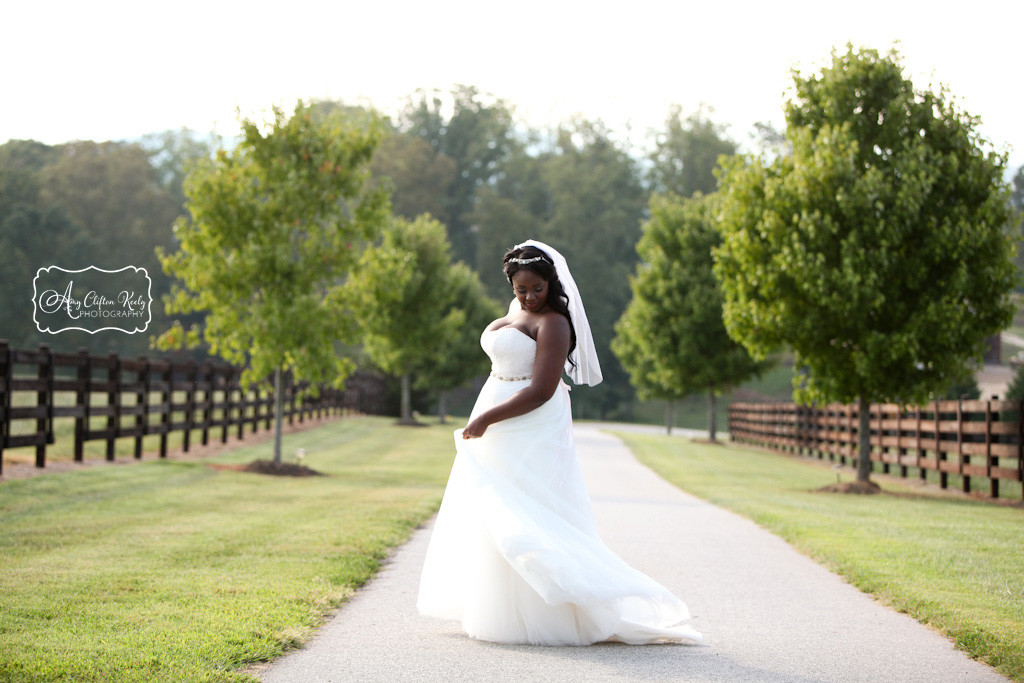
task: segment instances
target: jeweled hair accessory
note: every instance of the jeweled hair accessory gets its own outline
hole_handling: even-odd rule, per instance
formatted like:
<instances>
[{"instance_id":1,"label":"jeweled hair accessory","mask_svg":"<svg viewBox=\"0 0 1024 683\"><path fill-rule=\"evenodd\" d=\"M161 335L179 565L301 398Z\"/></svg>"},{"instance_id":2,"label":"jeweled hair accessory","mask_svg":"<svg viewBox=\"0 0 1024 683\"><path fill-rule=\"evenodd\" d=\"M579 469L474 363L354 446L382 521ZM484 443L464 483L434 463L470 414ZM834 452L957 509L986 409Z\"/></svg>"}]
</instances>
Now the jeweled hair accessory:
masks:
<instances>
[{"instance_id":1,"label":"jeweled hair accessory","mask_svg":"<svg viewBox=\"0 0 1024 683\"><path fill-rule=\"evenodd\" d=\"M537 257L529 258L512 258L508 261L521 264L527 264L538 261L545 260L541 255Z\"/></svg>"}]
</instances>

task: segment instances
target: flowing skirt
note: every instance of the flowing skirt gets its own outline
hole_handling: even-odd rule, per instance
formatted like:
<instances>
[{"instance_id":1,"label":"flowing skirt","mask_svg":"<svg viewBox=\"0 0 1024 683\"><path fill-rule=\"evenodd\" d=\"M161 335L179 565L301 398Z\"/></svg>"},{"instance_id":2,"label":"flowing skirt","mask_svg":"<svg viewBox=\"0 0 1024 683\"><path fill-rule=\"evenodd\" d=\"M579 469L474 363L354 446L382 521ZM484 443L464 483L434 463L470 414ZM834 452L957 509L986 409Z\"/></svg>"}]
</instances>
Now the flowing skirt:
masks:
<instances>
[{"instance_id":1,"label":"flowing skirt","mask_svg":"<svg viewBox=\"0 0 1024 683\"><path fill-rule=\"evenodd\" d=\"M690 618L686 606L664 587L627 565L600 540L574 448L568 388L563 384L543 406L525 415L492 424L480 439L462 440L461 429L455 432L456 456L429 546L421 578L418 607L421 614L459 620L470 637L493 642L551 645L585 645L608 640L634 644L657 642L699 642L701 635L683 622ZM473 409L474 415L525 387L526 382L503 382L489 377Z\"/></svg>"}]
</instances>

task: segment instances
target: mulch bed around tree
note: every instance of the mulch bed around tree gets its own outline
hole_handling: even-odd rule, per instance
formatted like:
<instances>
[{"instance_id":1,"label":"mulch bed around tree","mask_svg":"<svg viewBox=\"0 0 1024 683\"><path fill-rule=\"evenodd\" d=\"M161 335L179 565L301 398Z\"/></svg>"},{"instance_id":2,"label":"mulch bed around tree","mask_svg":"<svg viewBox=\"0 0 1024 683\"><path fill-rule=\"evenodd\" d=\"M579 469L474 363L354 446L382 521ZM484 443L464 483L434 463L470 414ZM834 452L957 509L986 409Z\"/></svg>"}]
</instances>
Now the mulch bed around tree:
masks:
<instances>
[{"instance_id":1,"label":"mulch bed around tree","mask_svg":"<svg viewBox=\"0 0 1024 683\"><path fill-rule=\"evenodd\" d=\"M238 471L280 476L304 477L313 476L327 476L322 473L302 465L292 463L280 462L276 463L270 460L256 460L249 463L239 464L208 464L207 466L213 469Z\"/></svg>"},{"instance_id":2,"label":"mulch bed around tree","mask_svg":"<svg viewBox=\"0 0 1024 683\"><path fill-rule=\"evenodd\" d=\"M871 481L865 482L854 481L850 482L844 482L833 484L817 489L818 492L829 492L868 495L880 493L881 489L879 485Z\"/></svg>"}]
</instances>

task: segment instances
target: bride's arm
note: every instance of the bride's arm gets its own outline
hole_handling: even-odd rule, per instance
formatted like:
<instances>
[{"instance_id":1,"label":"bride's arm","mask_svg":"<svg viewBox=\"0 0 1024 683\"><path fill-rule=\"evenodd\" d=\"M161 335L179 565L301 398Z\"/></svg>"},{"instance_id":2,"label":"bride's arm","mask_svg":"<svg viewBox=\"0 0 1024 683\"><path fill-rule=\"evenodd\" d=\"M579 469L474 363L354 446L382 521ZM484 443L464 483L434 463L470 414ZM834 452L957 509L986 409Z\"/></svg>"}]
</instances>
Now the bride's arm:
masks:
<instances>
[{"instance_id":1,"label":"bride's arm","mask_svg":"<svg viewBox=\"0 0 1024 683\"><path fill-rule=\"evenodd\" d=\"M525 414L539 407L549 400L559 385L570 343L570 330L568 320L560 314L548 314L542 320L537 331L537 347L531 383L527 386L504 401L483 412L471 421L463 431L463 438L473 438L482 436L488 426L496 422Z\"/></svg>"}]
</instances>

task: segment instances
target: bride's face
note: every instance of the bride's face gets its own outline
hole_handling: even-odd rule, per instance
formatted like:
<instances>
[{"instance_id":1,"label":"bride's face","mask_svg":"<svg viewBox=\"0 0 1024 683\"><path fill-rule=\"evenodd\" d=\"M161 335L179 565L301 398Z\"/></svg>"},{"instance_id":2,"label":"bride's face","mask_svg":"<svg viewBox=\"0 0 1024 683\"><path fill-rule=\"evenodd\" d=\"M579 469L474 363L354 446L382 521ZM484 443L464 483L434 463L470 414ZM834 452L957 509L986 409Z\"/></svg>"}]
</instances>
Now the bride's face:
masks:
<instances>
[{"instance_id":1,"label":"bride's face","mask_svg":"<svg viewBox=\"0 0 1024 683\"><path fill-rule=\"evenodd\" d=\"M512 284L514 293L521 306L526 310L533 313L540 312L546 306L548 291L548 282L535 272L525 269L521 269L512 276Z\"/></svg>"}]
</instances>

